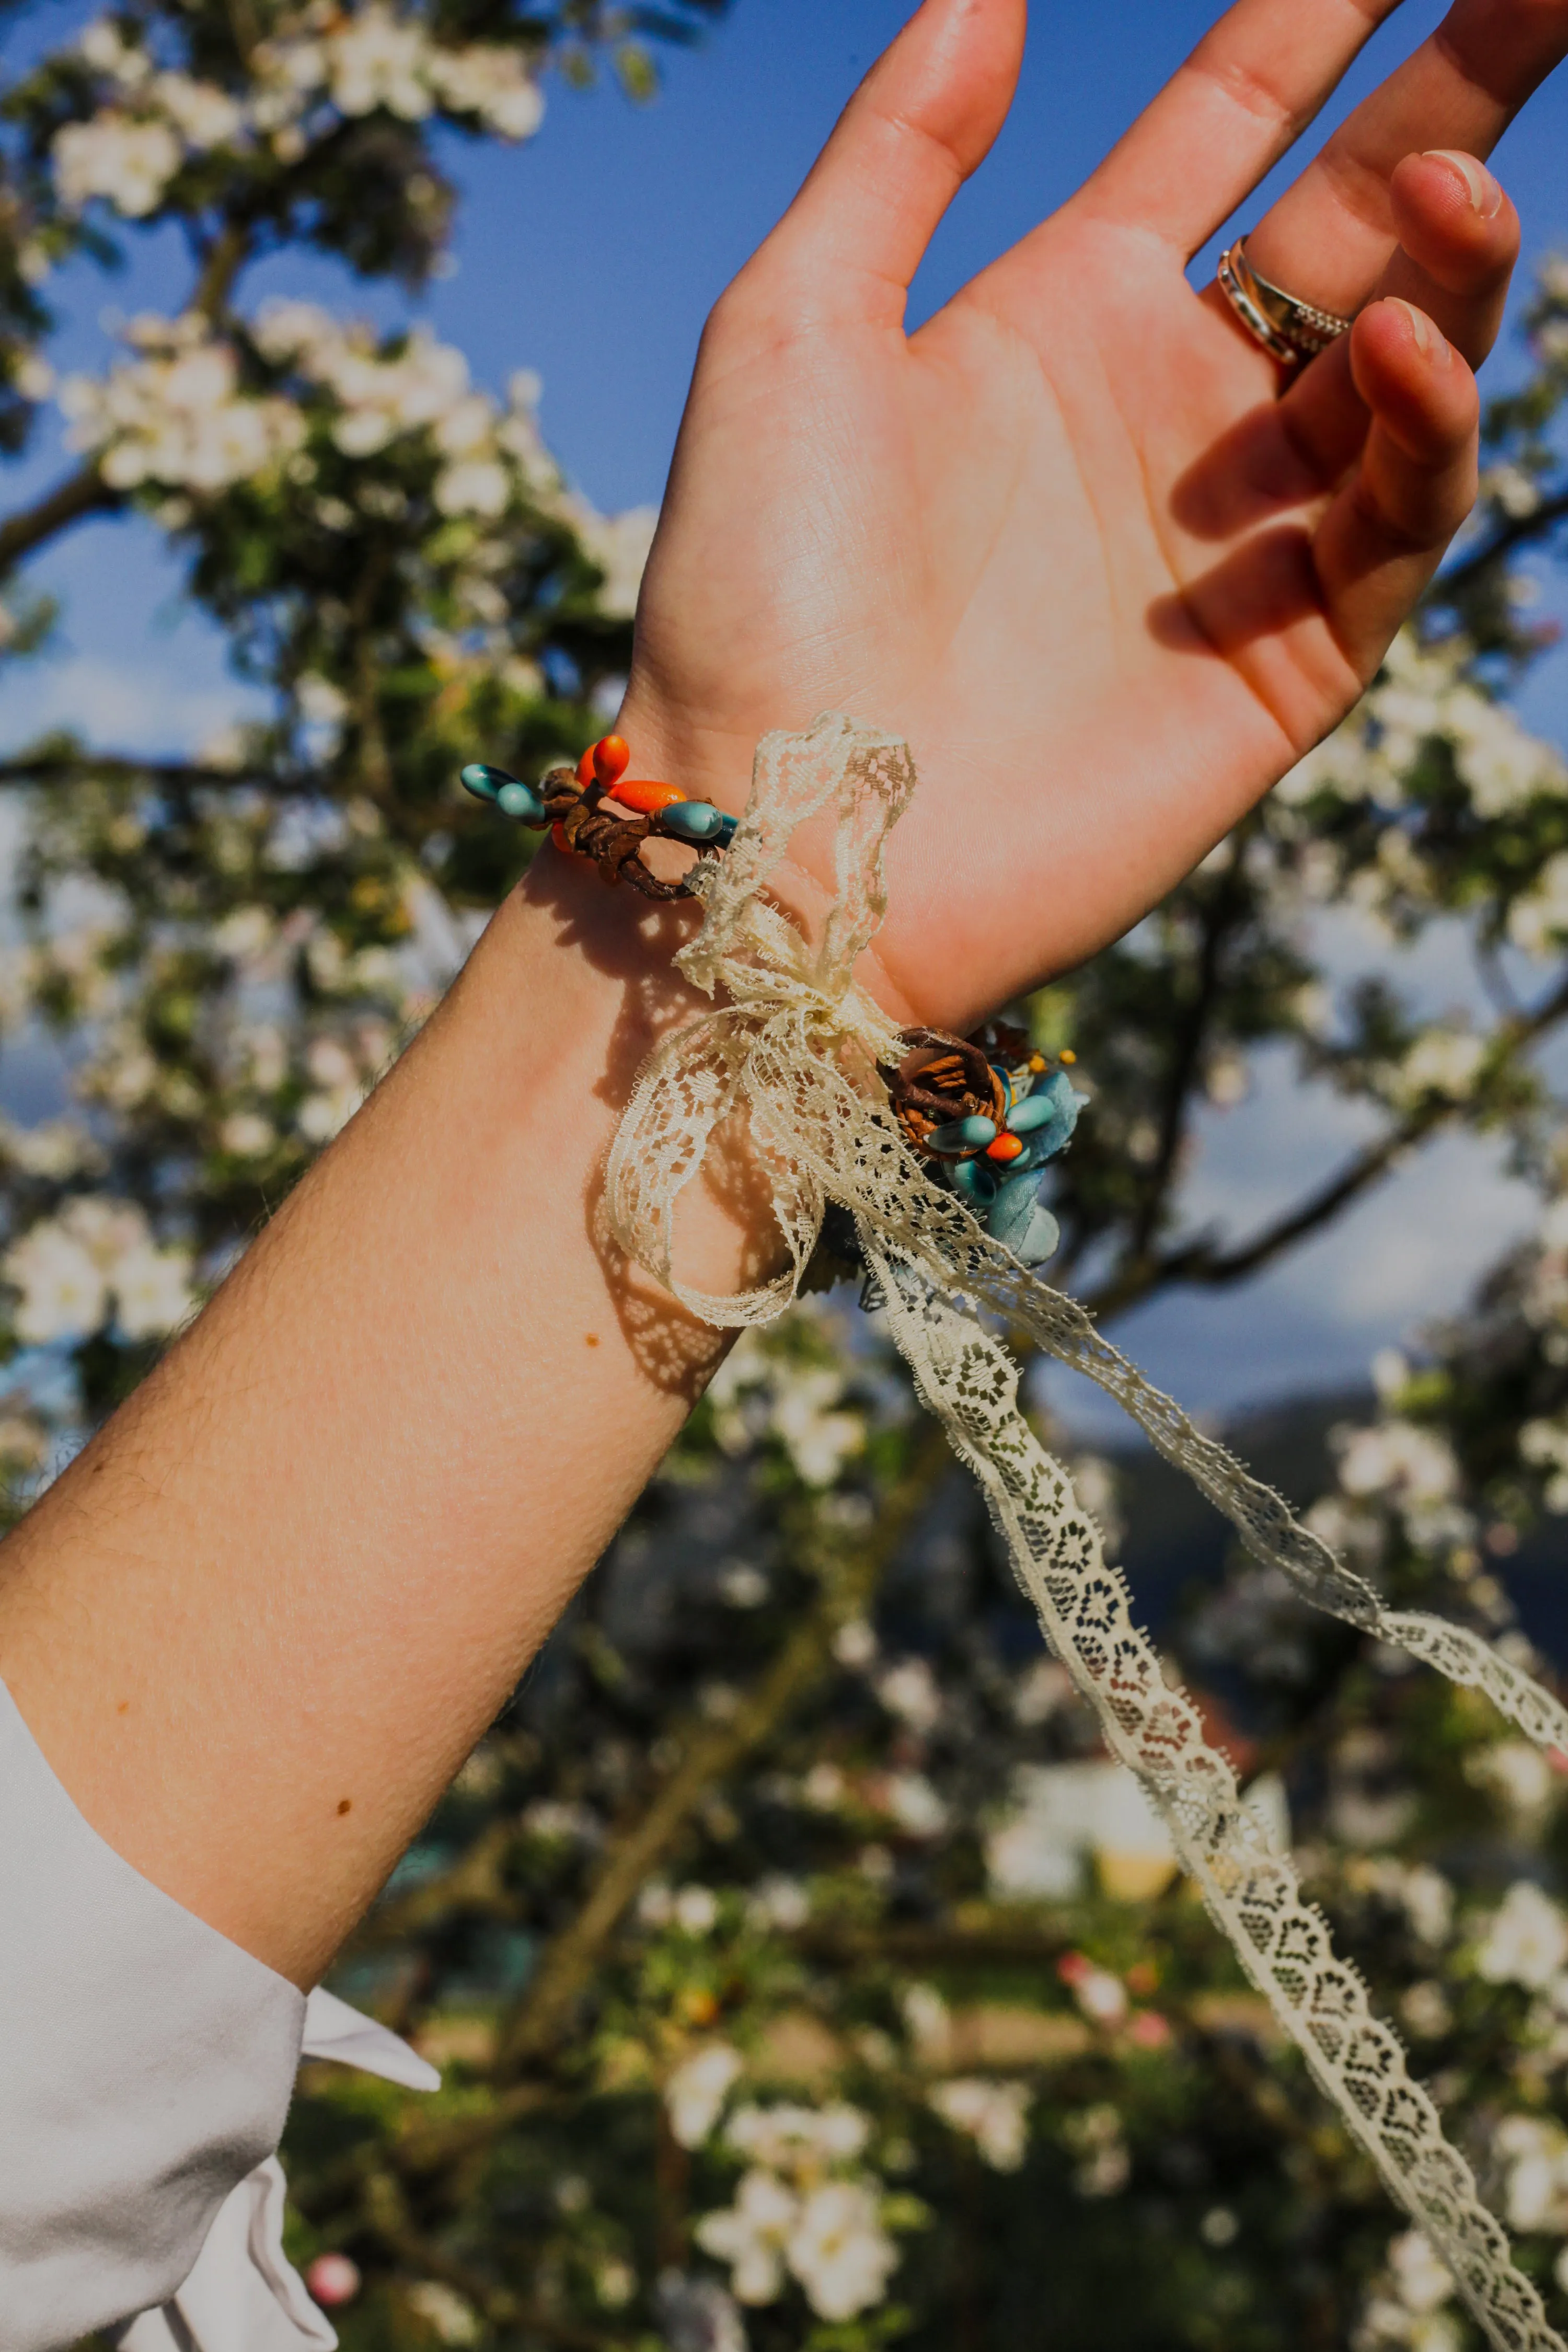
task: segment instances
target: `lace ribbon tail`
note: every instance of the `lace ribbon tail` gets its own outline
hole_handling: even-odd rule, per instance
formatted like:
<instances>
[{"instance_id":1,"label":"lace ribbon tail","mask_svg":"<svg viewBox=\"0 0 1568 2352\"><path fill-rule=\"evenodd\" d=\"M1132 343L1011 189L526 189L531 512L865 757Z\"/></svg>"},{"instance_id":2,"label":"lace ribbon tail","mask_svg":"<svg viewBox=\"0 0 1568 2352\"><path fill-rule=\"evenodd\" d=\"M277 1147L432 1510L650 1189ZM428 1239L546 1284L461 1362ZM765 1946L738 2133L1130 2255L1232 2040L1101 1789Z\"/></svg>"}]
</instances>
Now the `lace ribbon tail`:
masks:
<instances>
[{"instance_id":1,"label":"lace ribbon tail","mask_svg":"<svg viewBox=\"0 0 1568 2352\"><path fill-rule=\"evenodd\" d=\"M1281 1570L1307 1601L1445 1674L1454 1683L1482 1691L1506 1717L1540 1748L1568 1753L1568 1709L1533 1677L1508 1662L1479 1634L1424 1612L1390 1612L1373 1587L1349 1569L1294 1516L1281 1496L1253 1476L1225 1447L1198 1430L1173 1400L1152 1386L1098 1330L1084 1307L1027 1276L1006 1286L1005 1311L1059 1360L1093 1380L1118 1401L1164 1456L1184 1470L1234 1526L1253 1557Z\"/></svg>"},{"instance_id":2,"label":"lace ribbon tail","mask_svg":"<svg viewBox=\"0 0 1568 2352\"><path fill-rule=\"evenodd\" d=\"M1231 1765L1207 1743L1191 1699L1167 1682L1153 1647L1132 1622L1126 1580L1104 1562L1100 1533L1063 1468L1046 1454L1016 1406L1018 1367L1008 1352L921 1269L889 1250L874 1219L858 1209L856 1226L868 1265L885 1291L890 1328L925 1402L977 1481L1022 1588L1036 1607L1046 1637L1096 1713L1109 1749L1133 1771L1167 1824L1179 1856L1247 1970L1344 2123L1370 2155L1391 2193L1431 2239L1496 2352L1566 2352L1531 2283L1513 2266L1506 2233L1481 2203L1470 2168L1447 2140L1435 2104L1410 2076L1398 2036L1372 2012L1362 1978L1334 1954L1327 1920L1302 1898L1290 1860L1270 1851L1261 1824L1241 1801Z\"/></svg>"}]
</instances>

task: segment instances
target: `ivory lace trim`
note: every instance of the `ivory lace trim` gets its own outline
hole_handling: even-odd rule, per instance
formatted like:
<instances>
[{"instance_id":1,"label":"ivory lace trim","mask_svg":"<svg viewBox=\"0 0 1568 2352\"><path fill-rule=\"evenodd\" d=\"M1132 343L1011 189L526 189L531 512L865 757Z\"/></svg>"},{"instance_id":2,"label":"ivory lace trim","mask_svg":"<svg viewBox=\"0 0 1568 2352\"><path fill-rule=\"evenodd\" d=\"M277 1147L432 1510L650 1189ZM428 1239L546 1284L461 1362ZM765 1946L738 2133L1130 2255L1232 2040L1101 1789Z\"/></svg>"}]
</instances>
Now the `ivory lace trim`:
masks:
<instances>
[{"instance_id":1,"label":"ivory lace trim","mask_svg":"<svg viewBox=\"0 0 1568 2352\"><path fill-rule=\"evenodd\" d=\"M1464 2299L1499 2352L1567 2352L1424 2089L1410 2077L1400 2039L1372 2010L1362 1977L1334 1954L1326 1919L1302 1898L1294 1870L1240 1801L1232 1767L1205 1740L1198 1714L1132 1622L1125 1580L1105 1563L1099 1529L1017 1408L1017 1364L979 1318L997 1316L1105 1390L1231 1521L1256 1559L1280 1568L1307 1600L1486 1695L1530 1739L1568 1751L1568 1709L1473 1633L1422 1612L1396 1612L1100 1334L1084 1309L1030 1274L949 1193L924 1177L889 1112L874 1066L889 1057L899 1032L851 977L886 910L883 845L915 788L907 746L828 713L803 735L771 734L758 746L751 800L729 853L690 877L705 910L701 931L676 960L691 981L726 1000L664 1043L641 1072L612 1150L607 1177L608 1213L620 1243L699 1317L723 1328L771 1319L793 1299L830 1199L851 1211L868 1265L885 1293L891 1330L921 1396L975 1477L1047 1640L1098 1716L1109 1748L1137 1774L1237 1957L1388 2187L1447 2262ZM681 1282L673 1265L673 1211L721 1120L743 1108L766 1171L791 1265L771 1284L731 1297L702 1294ZM798 823L831 805L837 815L837 900L816 950L762 894Z\"/></svg>"}]
</instances>

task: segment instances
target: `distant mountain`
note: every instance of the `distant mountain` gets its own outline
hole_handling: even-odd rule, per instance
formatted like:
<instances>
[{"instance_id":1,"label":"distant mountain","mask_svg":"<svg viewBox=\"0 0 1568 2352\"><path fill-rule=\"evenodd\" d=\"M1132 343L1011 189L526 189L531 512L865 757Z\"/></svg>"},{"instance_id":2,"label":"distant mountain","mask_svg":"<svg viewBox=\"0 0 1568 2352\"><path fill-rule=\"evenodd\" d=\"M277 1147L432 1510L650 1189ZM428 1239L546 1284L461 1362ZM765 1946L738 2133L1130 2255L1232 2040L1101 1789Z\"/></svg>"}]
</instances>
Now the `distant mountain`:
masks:
<instances>
[{"instance_id":1,"label":"distant mountain","mask_svg":"<svg viewBox=\"0 0 1568 2352\"><path fill-rule=\"evenodd\" d=\"M1185 1476L1141 1442L1126 1448L1103 1449L1114 1465L1125 1531L1119 1556L1134 1592L1139 1618L1157 1637L1169 1623L1187 1587L1218 1581L1236 1539L1228 1523L1198 1494ZM1330 1433L1337 1425L1367 1421L1376 1410L1371 1391L1357 1390L1301 1400L1235 1417L1218 1433L1254 1474L1274 1486L1296 1507L1304 1507L1333 1484ZM1568 1517L1547 1517L1524 1536L1512 1554L1492 1557L1488 1564L1510 1591L1524 1630L1560 1667L1568 1667Z\"/></svg>"}]
</instances>

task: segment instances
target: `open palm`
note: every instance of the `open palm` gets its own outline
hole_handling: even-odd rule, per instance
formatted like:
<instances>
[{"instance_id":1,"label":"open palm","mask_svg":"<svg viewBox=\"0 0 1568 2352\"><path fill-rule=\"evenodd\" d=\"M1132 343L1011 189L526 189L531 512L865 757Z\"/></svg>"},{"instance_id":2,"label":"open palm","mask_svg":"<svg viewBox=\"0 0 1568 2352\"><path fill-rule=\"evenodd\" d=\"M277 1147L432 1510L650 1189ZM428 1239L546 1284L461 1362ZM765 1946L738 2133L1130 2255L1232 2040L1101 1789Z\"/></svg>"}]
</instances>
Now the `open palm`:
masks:
<instances>
[{"instance_id":1,"label":"open palm","mask_svg":"<svg viewBox=\"0 0 1568 2352\"><path fill-rule=\"evenodd\" d=\"M1103 944L1147 909L1352 705L1474 499L1478 404L1472 371L1494 338L1519 236L1512 206L1476 162L1568 46L1568 0L1458 0L1442 29L1348 120L1248 240L1256 266L1310 301L1358 315L1354 331L1289 381L1185 265L1316 112L1392 0L1240 0L1082 190L910 338L902 326L907 287L946 203L987 150L1012 100L1026 0L928 0L856 96L795 206L717 306L705 336L640 609L623 728L645 761L736 807L757 736L835 707L910 739L922 785L890 848L891 906L874 982L894 1009L956 1026ZM809 838L796 851L807 877L828 871Z\"/></svg>"}]
</instances>

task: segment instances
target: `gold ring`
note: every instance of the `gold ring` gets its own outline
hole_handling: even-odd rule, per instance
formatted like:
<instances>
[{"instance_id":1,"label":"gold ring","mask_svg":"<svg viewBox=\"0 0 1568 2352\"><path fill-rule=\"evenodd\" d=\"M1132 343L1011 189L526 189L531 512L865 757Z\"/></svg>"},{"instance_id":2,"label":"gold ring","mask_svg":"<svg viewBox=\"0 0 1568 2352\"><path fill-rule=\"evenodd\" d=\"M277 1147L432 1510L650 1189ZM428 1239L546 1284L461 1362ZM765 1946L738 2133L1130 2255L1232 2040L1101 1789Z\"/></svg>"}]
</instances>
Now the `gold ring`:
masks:
<instances>
[{"instance_id":1,"label":"gold ring","mask_svg":"<svg viewBox=\"0 0 1568 2352\"><path fill-rule=\"evenodd\" d=\"M1244 237L1221 254L1216 272L1219 284L1232 310L1256 341L1284 366L1298 367L1349 331L1352 320L1308 302L1265 278L1249 264Z\"/></svg>"}]
</instances>

